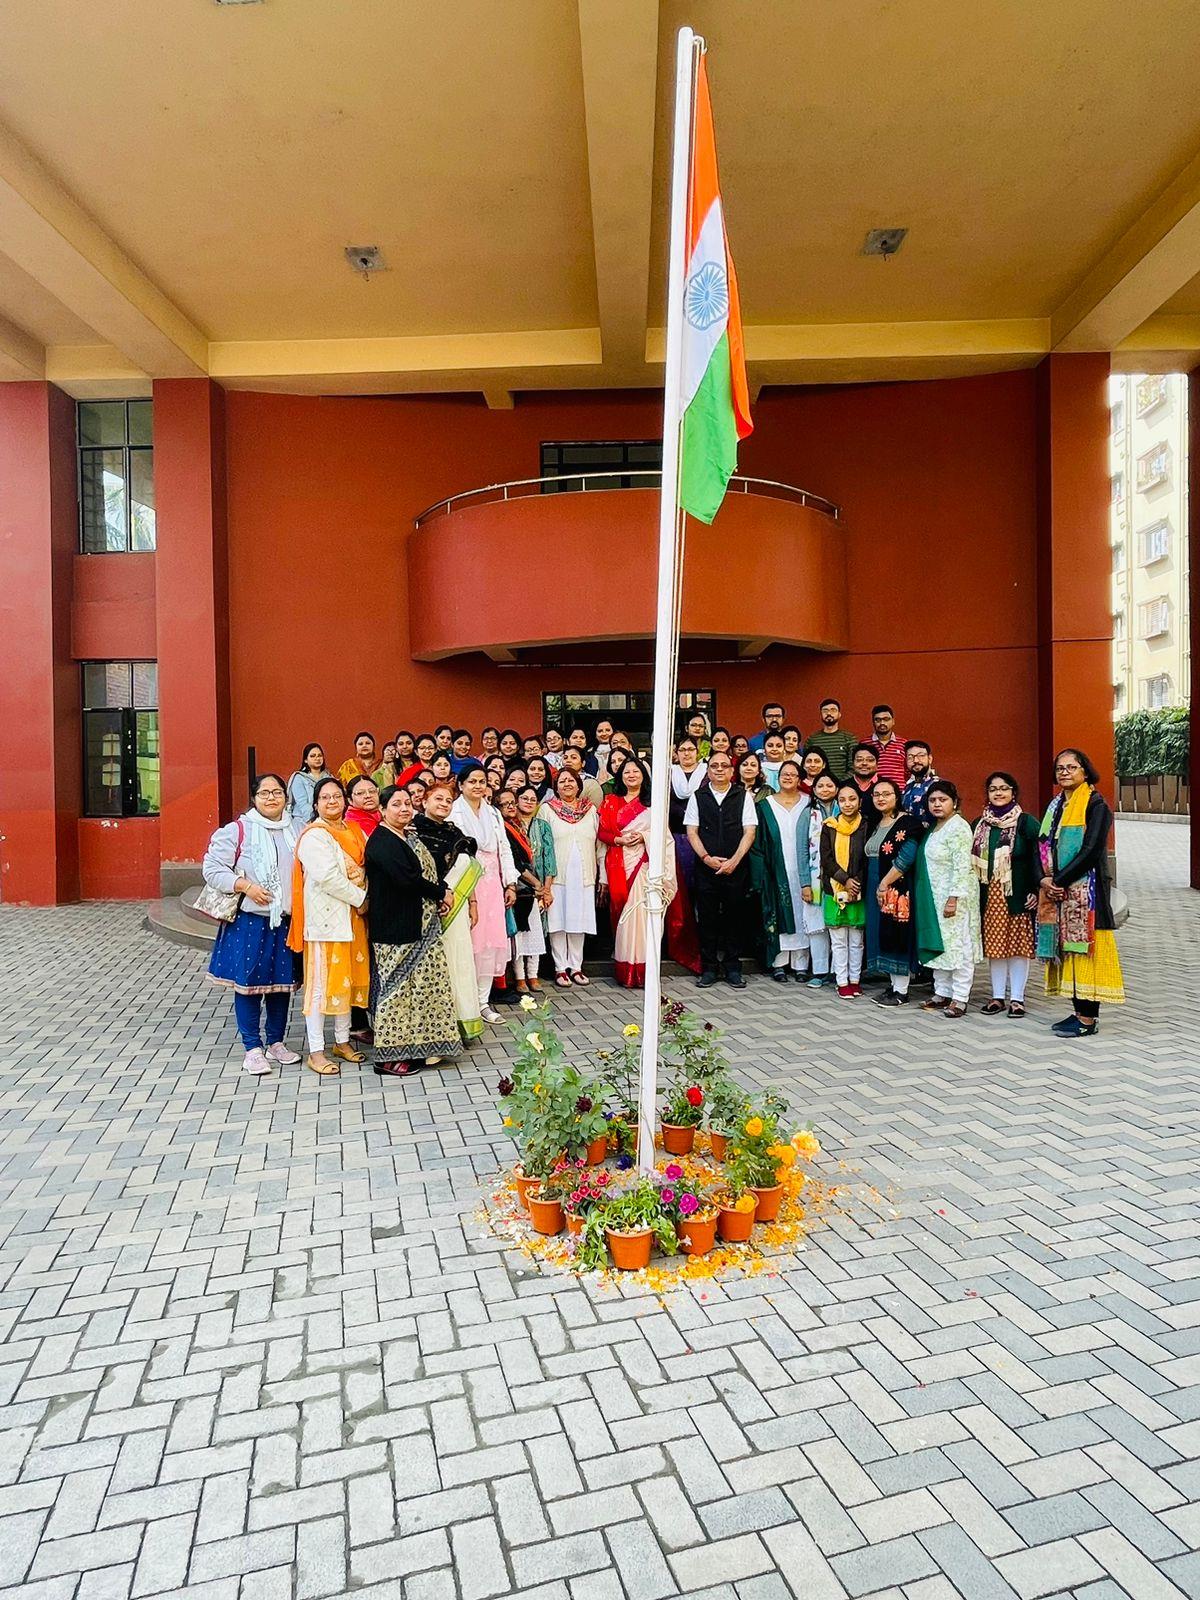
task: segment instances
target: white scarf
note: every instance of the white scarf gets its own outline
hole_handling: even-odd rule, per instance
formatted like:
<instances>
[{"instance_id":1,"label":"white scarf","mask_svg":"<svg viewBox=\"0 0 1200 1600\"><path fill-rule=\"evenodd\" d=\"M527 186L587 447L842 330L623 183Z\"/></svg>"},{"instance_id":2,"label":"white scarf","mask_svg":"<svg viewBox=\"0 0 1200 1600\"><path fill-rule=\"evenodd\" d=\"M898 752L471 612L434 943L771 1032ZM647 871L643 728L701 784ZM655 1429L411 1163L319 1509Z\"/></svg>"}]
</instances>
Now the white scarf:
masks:
<instances>
[{"instance_id":1,"label":"white scarf","mask_svg":"<svg viewBox=\"0 0 1200 1600\"><path fill-rule=\"evenodd\" d=\"M671 766L671 784L673 794L679 799L687 799L693 796L707 774L707 764L700 761L690 774L685 772L677 763Z\"/></svg>"},{"instance_id":2,"label":"white scarf","mask_svg":"<svg viewBox=\"0 0 1200 1600\"><path fill-rule=\"evenodd\" d=\"M287 814L277 820L268 819L252 807L241 818L244 837L242 854L254 882L271 894L271 900L268 914L270 927L274 930L280 926L283 913L282 896L285 876L290 880L291 861L296 841L304 825ZM289 855L284 874L280 870L277 835L283 835L283 843Z\"/></svg>"}]
</instances>

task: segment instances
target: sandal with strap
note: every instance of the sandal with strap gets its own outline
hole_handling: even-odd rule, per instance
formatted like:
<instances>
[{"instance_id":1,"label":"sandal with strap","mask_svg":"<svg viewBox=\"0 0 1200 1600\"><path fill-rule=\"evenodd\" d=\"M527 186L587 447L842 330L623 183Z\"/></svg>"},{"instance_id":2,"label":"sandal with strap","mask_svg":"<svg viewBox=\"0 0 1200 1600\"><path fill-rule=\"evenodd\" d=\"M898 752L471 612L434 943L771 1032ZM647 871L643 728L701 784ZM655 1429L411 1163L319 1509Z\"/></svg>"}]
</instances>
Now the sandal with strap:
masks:
<instances>
[{"instance_id":1,"label":"sandal with strap","mask_svg":"<svg viewBox=\"0 0 1200 1600\"><path fill-rule=\"evenodd\" d=\"M979 1007L980 1012L985 1015L997 1015L1003 1013L1006 1009L1005 1002L1001 999L994 997Z\"/></svg>"},{"instance_id":2,"label":"sandal with strap","mask_svg":"<svg viewBox=\"0 0 1200 1600\"><path fill-rule=\"evenodd\" d=\"M306 1066L320 1077L340 1075L340 1067L336 1062L330 1061L327 1055L321 1053L308 1056Z\"/></svg>"},{"instance_id":3,"label":"sandal with strap","mask_svg":"<svg viewBox=\"0 0 1200 1600\"><path fill-rule=\"evenodd\" d=\"M580 986L590 986L590 980L583 972L579 971L572 974L572 980L574 984Z\"/></svg>"},{"instance_id":4,"label":"sandal with strap","mask_svg":"<svg viewBox=\"0 0 1200 1600\"><path fill-rule=\"evenodd\" d=\"M329 1054L339 1060L354 1064L360 1064L366 1059L365 1054L357 1050L349 1044L335 1043Z\"/></svg>"},{"instance_id":5,"label":"sandal with strap","mask_svg":"<svg viewBox=\"0 0 1200 1600\"><path fill-rule=\"evenodd\" d=\"M1012 1001L1008 1007L1008 1016L1020 1018L1026 1016L1026 1007L1024 1003L1020 1001Z\"/></svg>"},{"instance_id":6,"label":"sandal with strap","mask_svg":"<svg viewBox=\"0 0 1200 1600\"><path fill-rule=\"evenodd\" d=\"M568 973L562 972L556 975L555 982L557 987L566 989L571 987L571 978Z\"/></svg>"},{"instance_id":7,"label":"sandal with strap","mask_svg":"<svg viewBox=\"0 0 1200 1600\"><path fill-rule=\"evenodd\" d=\"M944 1017L956 1019L963 1017L966 1013L966 1007L956 1002L952 1002L944 1008L942 1013Z\"/></svg>"}]
</instances>

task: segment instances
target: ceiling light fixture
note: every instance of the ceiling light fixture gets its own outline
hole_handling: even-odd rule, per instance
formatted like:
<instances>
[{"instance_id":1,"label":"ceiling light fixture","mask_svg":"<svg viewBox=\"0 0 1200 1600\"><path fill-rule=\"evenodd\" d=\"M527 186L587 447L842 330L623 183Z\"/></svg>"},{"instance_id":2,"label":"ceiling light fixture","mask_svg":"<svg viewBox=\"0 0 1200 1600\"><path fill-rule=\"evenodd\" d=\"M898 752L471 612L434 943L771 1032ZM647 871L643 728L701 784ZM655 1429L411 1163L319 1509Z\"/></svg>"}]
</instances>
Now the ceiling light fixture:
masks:
<instances>
[{"instance_id":1,"label":"ceiling light fixture","mask_svg":"<svg viewBox=\"0 0 1200 1600\"><path fill-rule=\"evenodd\" d=\"M379 246L374 245L366 246L347 246L344 250L345 258L352 269L365 277L387 270L386 265Z\"/></svg>"},{"instance_id":2,"label":"ceiling light fixture","mask_svg":"<svg viewBox=\"0 0 1200 1600\"><path fill-rule=\"evenodd\" d=\"M873 255L887 259L896 254L900 248L909 230L904 227L874 228L867 233L861 253L868 256Z\"/></svg>"}]
</instances>

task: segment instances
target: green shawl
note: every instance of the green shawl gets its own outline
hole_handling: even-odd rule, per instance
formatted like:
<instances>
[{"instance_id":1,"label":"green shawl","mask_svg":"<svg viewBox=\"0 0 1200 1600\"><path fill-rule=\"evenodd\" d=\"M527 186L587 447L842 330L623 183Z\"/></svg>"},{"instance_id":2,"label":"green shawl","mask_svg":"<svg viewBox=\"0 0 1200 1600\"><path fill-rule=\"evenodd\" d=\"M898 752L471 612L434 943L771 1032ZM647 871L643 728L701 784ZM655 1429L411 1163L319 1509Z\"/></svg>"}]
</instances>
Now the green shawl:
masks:
<instances>
[{"instance_id":1,"label":"green shawl","mask_svg":"<svg viewBox=\"0 0 1200 1600\"><path fill-rule=\"evenodd\" d=\"M944 954L945 947L940 930L939 920L926 861L926 846L932 833L932 829L922 835L918 848L914 872L917 959L922 966L928 966L935 958Z\"/></svg>"},{"instance_id":2,"label":"green shawl","mask_svg":"<svg viewBox=\"0 0 1200 1600\"><path fill-rule=\"evenodd\" d=\"M768 799L765 795L757 802L758 824L753 845L749 854L751 883L760 896L764 930L763 947L766 966L772 966L779 951L779 934L795 934L795 914L792 906L779 828ZM799 809L807 810L801 801Z\"/></svg>"}]
</instances>

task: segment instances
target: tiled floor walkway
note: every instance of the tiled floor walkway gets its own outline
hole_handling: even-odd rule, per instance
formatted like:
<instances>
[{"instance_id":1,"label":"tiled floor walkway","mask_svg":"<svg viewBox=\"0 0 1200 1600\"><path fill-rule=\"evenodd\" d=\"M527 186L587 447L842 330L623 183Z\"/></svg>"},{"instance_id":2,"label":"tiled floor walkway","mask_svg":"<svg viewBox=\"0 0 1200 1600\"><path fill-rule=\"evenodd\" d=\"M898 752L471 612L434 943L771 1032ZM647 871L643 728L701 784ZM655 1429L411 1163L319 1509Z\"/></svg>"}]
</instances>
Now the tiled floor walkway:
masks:
<instances>
[{"instance_id":1,"label":"tiled floor walkway","mask_svg":"<svg viewBox=\"0 0 1200 1600\"><path fill-rule=\"evenodd\" d=\"M1057 1043L1045 1027L1061 1010L1038 999L1025 1022L886 1013L754 979L745 993L715 992L710 1013L729 1029L748 1079L785 1084L828 1148L889 1191L891 1206L825 1227L784 1275L658 1298L602 1295L509 1258L471 1224L477 1182L509 1155L493 1099L503 1042L474 1053L468 1066L407 1085L354 1074L323 1084L298 1070L258 1084L241 1077L226 1003L201 981L202 957L155 941L131 906L0 912L0 1600L186 1595L197 1600L534 1595L549 1600L883 1596L919 1600L1200 1595L1200 1067L1200 899L1183 888L1185 829L1126 823L1119 847L1134 914L1121 939L1132 1001L1092 1042ZM583 1048L635 1014L629 998L601 985L560 1003L562 1026Z\"/></svg>"}]
</instances>

